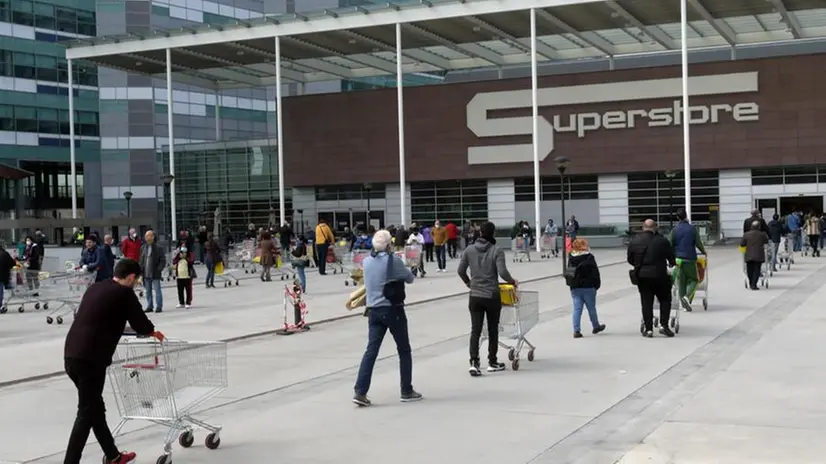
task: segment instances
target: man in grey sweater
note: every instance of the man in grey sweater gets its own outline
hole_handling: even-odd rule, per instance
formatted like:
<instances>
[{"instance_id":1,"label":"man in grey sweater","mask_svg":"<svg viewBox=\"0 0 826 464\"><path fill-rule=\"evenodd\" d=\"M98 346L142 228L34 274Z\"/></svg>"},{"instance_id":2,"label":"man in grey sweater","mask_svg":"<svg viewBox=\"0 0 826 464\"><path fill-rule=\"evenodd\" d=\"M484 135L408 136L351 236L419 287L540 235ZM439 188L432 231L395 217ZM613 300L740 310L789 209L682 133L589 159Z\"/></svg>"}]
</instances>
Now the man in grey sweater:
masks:
<instances>
[{"instance_id":1,"label":"man in grey sweater","mask_svg":"<svg viewBox=\"0 0 826 464\"><path fill-rule=\"evenodd\" d=\"M476 377L481 375L479 355L479 344L484 319L487 318L488 334L488 373L505 370L505 364L498 362L498 329L502 307L499 286L499 276L507 283L517 286L517 282L508 272L504 251L496 247L495 232L495 224L486 221L480 228L480 237L473 244L468 246L461 257L457 273L470 290L469 305L472 325L469 350L470 354L469 375ZM469 267L471 277L467 277Z\"/></svg>"}]
</instances>

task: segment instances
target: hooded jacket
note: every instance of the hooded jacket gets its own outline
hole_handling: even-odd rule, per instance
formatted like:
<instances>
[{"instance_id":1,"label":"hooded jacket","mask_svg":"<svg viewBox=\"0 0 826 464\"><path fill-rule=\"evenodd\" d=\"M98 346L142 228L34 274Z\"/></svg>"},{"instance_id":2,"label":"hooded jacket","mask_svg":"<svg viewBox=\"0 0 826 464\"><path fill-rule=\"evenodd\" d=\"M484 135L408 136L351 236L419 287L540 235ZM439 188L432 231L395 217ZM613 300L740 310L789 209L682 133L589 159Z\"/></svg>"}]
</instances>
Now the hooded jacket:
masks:
<instances>
[{"instance_id":1,"label":"hooded jacket","mask_svg":"<svg viewBox=\"0 0 826 464\"><path fill-rule=\"evenodd\" d=\"M574 269L574 274L569 283L570 288L593 288L598 290L601 286L601 281L600 272L596 261L593 255L589 252L581 252L573 251L570 256L569 267Z\"/></svg>"},{"instance_id":2,"label":"hooded jacket","mask_svg":"<svg viewBox=\"0 0 826 464\"><path fill-rule=\"evenodd\" d=\"M514 285L515 281L507 269L504 251L495 246L495 241L489 241L484 238L479 238L462 253L458 269L458 273L463 282L470 288L470 297L493 298L498 298L499 292L499 276L507 283ZM467 269L472 277L468 277Z\"/></svg>"}]
</instances>

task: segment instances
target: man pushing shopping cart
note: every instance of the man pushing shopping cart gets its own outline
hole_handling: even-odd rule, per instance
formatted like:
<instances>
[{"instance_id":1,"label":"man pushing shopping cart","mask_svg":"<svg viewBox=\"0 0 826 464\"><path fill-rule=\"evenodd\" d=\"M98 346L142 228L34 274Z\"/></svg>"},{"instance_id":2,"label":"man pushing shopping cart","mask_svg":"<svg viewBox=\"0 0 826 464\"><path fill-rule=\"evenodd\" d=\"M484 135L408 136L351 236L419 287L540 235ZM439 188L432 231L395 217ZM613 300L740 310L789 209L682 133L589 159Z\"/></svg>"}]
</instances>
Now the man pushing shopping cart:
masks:
<instances>
[{"instance_id":1,"label":"man pushing shopping cart","mask_svg":"<svg viewBox=\"0 0 826 464\"><path fill-rule=\"evenodd\" d=\"M698 271L698 250L705 255L706 251L696 227L689 223L686 210L681 208L677 212L679 222L671 232L670 239L676 259L676 266L672 274L672 280L678 287L678 294L682 307L687 311L692 311L692 305L697 288L701 281Z\"/></svg>"}]
</instances>

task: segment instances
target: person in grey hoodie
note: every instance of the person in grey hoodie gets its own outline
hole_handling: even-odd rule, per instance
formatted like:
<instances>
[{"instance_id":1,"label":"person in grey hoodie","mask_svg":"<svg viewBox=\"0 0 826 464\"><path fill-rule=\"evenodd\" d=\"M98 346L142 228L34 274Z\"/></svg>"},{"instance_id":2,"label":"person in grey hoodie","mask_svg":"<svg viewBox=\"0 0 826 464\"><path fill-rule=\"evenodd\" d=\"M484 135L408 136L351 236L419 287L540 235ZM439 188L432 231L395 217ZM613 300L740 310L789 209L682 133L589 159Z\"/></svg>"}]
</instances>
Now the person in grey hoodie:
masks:
<instances>
[{"instance_id":1,"label":"person in grey hoodie","mask_svg":"<svg viewBox=\"0 0 826 464\"><path fill-rule=\"evenodd\" d=\"M457 273L470 290L469 305L472 326L469 346L470 358L469 372L472 377L480 376L479 344L484 319L487 318L488 336L488 373L505 370L505 364L498 361L498 329L502 307L499 286L499 276L507 283L517 286L517 282L508 271L504 251L496 246L495 233L495 225L489 221L481 225L480 236L462 254ZM467 277L469 268L471 277Z\"/></svg>"}]
</instances>

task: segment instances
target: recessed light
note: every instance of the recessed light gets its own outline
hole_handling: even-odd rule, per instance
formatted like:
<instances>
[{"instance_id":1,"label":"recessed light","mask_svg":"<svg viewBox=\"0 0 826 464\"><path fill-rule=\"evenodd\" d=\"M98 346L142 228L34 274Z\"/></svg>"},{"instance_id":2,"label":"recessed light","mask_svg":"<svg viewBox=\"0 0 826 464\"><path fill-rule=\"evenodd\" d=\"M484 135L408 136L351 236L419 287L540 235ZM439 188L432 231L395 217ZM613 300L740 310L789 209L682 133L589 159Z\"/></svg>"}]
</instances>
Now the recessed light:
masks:
<instances>
[{"instance_id":1,"label":"recessed light","mask_svg":"<svg viewBox=\"0 0 826 464\"><path fill-rule=\"evenodd\" d=\"M237 50L237 54L238 56L242 56L244 55L244 51L239 50L238 52Z\"/></svg>"},{"instance_id":2,"label":"recessed light","mask_svg":"<svg viewBox=\"0 0 826 464\"><path fill-rule=\"evenodd\" d=\"M475 26L471 29L475 32L479 32L481 30L480 26Z\"/></svg>"},{"instance_id":3,"label":"recessed light","mask_svg":"<svg viewBox=\"0 0 826 464\"><path fill-rule=\"evenodd\" d=\"M356 40L355 39L351 39L347 42L352 45L352 44L356 44Z\"/></svg>"}]
</instances>

